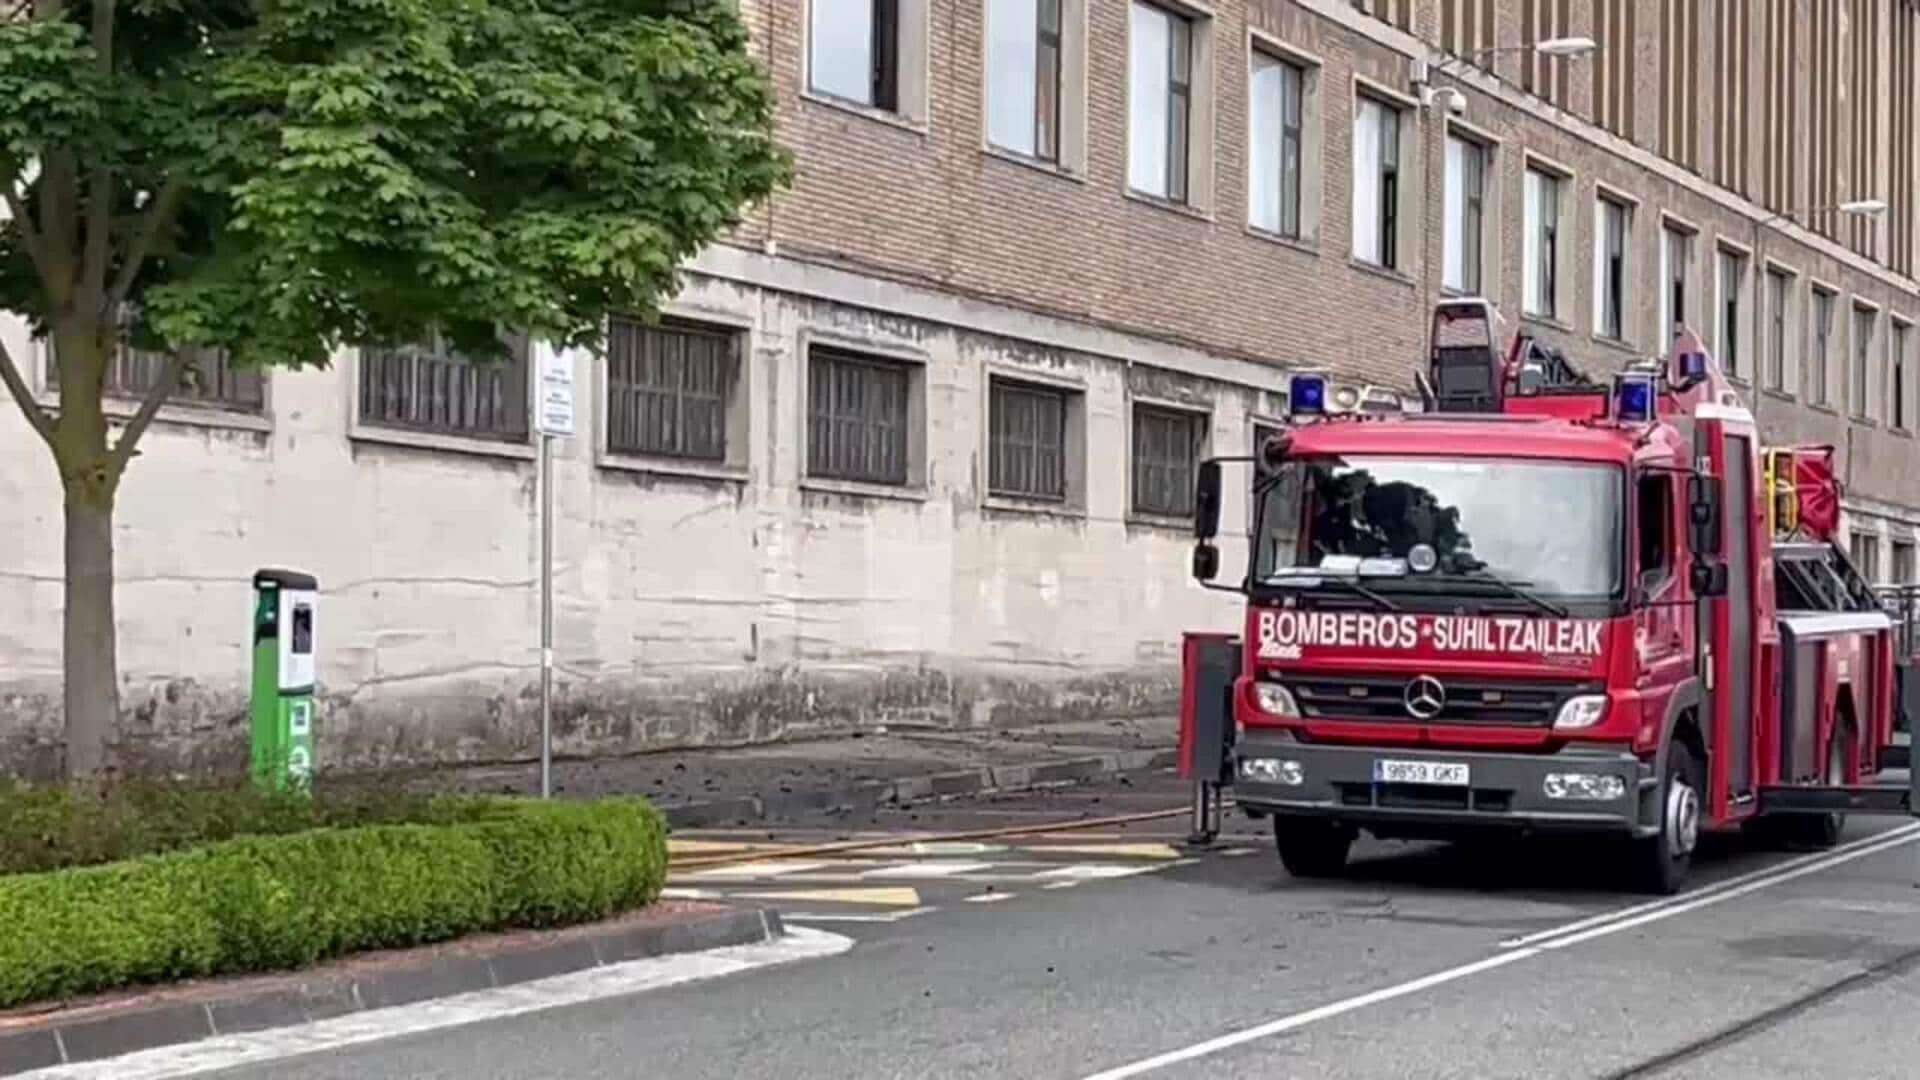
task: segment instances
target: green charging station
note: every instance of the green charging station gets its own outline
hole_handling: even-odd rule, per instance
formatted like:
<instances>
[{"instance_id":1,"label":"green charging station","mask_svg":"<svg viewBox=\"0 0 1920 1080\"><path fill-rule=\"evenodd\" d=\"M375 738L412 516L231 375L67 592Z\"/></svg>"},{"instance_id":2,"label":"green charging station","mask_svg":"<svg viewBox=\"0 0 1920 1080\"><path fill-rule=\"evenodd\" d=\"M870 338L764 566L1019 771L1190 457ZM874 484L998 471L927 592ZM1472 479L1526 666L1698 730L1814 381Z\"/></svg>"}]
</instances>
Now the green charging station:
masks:
<instances>
[{"instance_id":1,"label":"green charging station","mask_svg":"<svg viewBox=\"0 0 1920 1080\"><path fill-rule=\"evenodd\" d=\"M314 576L289 570L261 569L254 576L253 659L251 705L251 766L254 783L270 790L305 789L311 778L314 760L315 614L318 584Z\"/></svg>"}]
</instances>

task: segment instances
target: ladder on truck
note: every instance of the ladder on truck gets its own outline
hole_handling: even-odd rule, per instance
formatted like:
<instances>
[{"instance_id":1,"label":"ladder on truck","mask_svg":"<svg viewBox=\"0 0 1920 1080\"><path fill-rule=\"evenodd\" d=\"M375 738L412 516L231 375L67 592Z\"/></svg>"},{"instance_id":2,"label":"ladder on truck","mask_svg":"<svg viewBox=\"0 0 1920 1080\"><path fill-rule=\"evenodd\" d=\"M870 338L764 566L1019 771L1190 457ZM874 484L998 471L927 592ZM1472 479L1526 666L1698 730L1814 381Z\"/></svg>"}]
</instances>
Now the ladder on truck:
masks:
<instances>
[{"instance_id":1,"label":"ladder on truck","mask_svg":"<svg viewBox=\"0 0 1920 1080\"><path fill-rule=\"evenodd\" d=\"M1806 700L1800 680L1814 678L1819 643L1802 635L1851 616L1887 615L1893 645L1891 698L1895 709L1894 730L1912 730L1907 720L1920 710L1920 678L1915 677L1912 602L1905 613L1896 614L1886 596L1863 577L1836 540L1840 509L1838 483L1832 468L1833 446L1770 447L1763 452L1765 506L1773 547L1781 643L1779 647L1783 741L1791 741L1809 718L1795 715L1796 697ZM1906 767L1906 782L1849 784L1779 784L1761 788L1762 810L1768 813L1840 813L1920 815L1920 773L1910 768L1910 746L1884 746L1876 761L1855 764L1866 779Z\"/></svg>"}]
</instances>

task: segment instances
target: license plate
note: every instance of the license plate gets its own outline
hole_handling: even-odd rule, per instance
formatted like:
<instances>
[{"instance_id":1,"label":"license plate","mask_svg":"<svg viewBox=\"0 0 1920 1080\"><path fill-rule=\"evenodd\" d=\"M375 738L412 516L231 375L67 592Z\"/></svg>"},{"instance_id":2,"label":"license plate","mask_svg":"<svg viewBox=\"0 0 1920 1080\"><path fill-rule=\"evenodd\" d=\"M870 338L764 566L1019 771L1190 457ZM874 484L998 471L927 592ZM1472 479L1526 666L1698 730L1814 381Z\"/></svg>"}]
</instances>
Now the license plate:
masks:
<instances>
[{"instance_id":1,"label":"license plate","mask_svg":"<svg viewBox=\"0 0 1920 1080\"><path fill-rule=\"evenodd\" d=\"M1377 759L1373 763L1373 778L1375 782L1439 785L1444 786L1468 786L1470 767L1462 763L1449 763Z\"/></svg>"}]
</instances>

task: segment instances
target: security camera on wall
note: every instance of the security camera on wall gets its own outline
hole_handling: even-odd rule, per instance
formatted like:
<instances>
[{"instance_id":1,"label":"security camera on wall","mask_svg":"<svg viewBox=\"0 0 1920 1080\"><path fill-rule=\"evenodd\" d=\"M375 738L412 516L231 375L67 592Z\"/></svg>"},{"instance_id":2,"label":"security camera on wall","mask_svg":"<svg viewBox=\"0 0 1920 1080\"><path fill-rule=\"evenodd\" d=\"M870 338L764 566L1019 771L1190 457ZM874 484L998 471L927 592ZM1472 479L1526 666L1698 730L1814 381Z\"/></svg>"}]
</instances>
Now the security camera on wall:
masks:
<instances>
[{"instance_id":1,"label":"security camera on wall","mask_svg":"<svg viewBox=\"0 0 1920 1080\"><path fill-rule=\"evenodd\" d=\"M1447 107L1450 114L1460 117L1464 117L1466 113L1466 101L1463 95L1456 92L1447 95Z\"/></svg>"}]
</instances>

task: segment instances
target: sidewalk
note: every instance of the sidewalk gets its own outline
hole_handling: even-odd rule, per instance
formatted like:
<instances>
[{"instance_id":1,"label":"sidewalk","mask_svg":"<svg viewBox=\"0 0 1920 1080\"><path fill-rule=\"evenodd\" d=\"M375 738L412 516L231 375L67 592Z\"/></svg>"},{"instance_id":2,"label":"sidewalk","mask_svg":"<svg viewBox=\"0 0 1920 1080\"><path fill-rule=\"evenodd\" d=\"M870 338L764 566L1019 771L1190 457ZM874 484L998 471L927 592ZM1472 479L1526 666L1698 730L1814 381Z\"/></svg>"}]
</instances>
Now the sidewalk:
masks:
<instances>
[{"instance_id":1,"label":"sidewalk","mask_svg":"<svg viewBox=\"0 0 1920 1080\"><path fill-rule=\"evenodd\" d=\"M590 797L611 793L649 796L680 827L744 824L800 812L840 809L859 811L882 805L993 791L1015 791L1176 764L1177 718L1091 720L975 731L888 728L861 734L738 748L700 748L609 758L554 761L553 783L556 796ZM535 763L435 769L423 783L461 792L523 794L539 791L539 766Z\"/></svg>"}]
</instances>

